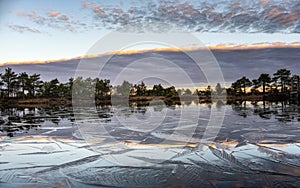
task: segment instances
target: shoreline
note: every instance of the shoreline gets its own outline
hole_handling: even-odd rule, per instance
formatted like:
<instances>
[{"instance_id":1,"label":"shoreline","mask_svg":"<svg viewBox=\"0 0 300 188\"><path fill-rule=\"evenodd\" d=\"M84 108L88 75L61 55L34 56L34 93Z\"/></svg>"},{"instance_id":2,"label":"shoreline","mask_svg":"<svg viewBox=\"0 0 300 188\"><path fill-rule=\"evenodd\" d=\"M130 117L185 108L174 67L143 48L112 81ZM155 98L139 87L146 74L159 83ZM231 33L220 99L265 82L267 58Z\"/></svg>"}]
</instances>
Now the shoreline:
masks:
<instances>
[{"instance_id":1,"label":"shoreline","mask_svg":"<svg viewBox=\"0 0 300 188\"><path fill-rule=\"evenodd\" d=\"M190 103L193 101L201 103L210 103L220 101L225 101L229 103L244 101L268 101L272 102L289 101L290 97L287 95L280 94L282 95L250 95L232 96L234 95L226 96L196 96L196 95L168 97L162 96L133 96L127 97L119 96L105 97L93 100L91 99L79 98L75 99L67 98L38 98L22 99L18 98L2 99L0 101L0 107L6 107L11 108L18 107L22 108L31 107L41 107L64 106L72 106L75 104L79 106L84 105L117 105L115 106L129 105L127 104L140 106L144 105L146 106L152 104L161 104L163 103L167 105L181 105L182 102Z\"/></svg>"}]
</instances>

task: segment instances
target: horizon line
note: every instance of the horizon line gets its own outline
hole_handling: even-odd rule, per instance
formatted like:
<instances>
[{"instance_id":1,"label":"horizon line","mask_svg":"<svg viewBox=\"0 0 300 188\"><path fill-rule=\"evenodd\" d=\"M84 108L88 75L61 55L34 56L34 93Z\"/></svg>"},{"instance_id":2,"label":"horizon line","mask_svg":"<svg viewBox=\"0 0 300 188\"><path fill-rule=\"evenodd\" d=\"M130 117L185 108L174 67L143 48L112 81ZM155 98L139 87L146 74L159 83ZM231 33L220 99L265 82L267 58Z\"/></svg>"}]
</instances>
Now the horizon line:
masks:
<instances>
[{"instance_id":1,"label":"horizon line","mask_svg":"<svg viewBox=\"0 0 300 188\"><path fill-rule=\"evenodd\" d=\"M98 57L110 55L130 55L147 53L154 52L179 52L204 50L221 51L255 50L266 49L296 48L300 48L300 42L287 43L281 42L275 42L273 43L257 43L250 45L246 45L240 44L242 45L230 44L221 44L209 46L197 47L172 48L168 47L164 48L140 49L128 50L112 52L108 52L101 54L94 54L77 56L72 58L64 58L48 60L36 60L22 61L18 61L0 62L0 67L11 65L19 65L42 64L46 64L62 62L73 60L88 59L98 58Z\"/></svg>"}]
</instances>

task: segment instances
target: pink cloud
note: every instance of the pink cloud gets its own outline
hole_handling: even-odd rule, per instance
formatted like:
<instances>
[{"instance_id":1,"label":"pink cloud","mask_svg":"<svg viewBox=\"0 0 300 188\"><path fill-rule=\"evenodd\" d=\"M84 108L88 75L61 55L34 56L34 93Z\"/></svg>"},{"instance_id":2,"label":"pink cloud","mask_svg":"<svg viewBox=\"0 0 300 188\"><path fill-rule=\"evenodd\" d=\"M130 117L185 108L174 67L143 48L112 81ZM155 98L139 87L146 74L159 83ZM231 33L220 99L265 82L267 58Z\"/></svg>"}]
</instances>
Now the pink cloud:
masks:
<instances>
[{"instance_id":1,"label":"pink cloud","mask_svg":"<svg viewBox=\"0 0 300 188\"><path fill-rule=\"evenodd\" d=\"M58 17L62 14L59 12L49 12L49 16L54 17Z\"/></svg>"},{"instance_id":2,"label":"pink cloud","mask_svg":"<svg viewBox=\"0 0 300 188\"><path fill-rule=\"evenodd\" d=\"M93 4L93 11L98 14L102 16L105 15L104 11L98 6L95 4Z\"/></svg>"},{"instance_id":3,"label":"pink cloud","mask_svg":"<svg viewBox=\"0 0 300 188\"><path fill-rule=\"evenodd\" d=\"M59 20L67 22L69 21L69 17L65 15L63 15L63 14L59 12L55 12L53 11L54 12L50 12L47 14L51 17L57 18Z\"/></svg>"},{"instance_id":4,"label":"pink cloud","mask_svg":"<svg viewBox=\"0 0 300 188\"><path fill-rule=\"evenodd\" d=\"M270 0L261 0L260 4L262 5L266 5L269 4Z\"/></svg>"},{"instance_id":5,"label":"pink cloud","mask_svg":"<svg viewBox=\"0 0 300 188\"><path fill-rule=\"evenodd\" d=\"M89 6L89 2L84 2L83 5L84 8L88 8Z\"/></svg>"},{"instance_id":6,"label":"pink cloud","mask_svg":"<svg viewBox=\"0 0 300 188\"><path fill-rule=\"evenodd\" d=\"M30 13L26 13L22 12L17 13L18 16L22 16L27 17L34 19L37 19L41 17L35 13L37 12L32 11L34 12Z\"/></svg>"},{"instance_id":7,"label":"pink cloud","mask_svg":"<svg viewBox=\"0 0 300 188\"><path fill-rule=\"evenodd\" d=\"M62 15L58 17L59 20L66 21L66 23L69 19L66 15Z\"/></svg>"}]
</instances>

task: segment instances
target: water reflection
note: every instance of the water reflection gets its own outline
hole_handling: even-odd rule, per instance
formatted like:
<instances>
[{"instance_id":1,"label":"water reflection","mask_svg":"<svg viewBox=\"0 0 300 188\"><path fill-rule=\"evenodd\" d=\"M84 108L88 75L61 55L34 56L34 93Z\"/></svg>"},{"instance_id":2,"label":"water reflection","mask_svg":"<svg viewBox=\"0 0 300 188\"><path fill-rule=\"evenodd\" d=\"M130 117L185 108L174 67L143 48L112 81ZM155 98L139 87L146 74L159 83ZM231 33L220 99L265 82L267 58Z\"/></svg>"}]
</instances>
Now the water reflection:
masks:
<instances>
[{"instance_id":1,"label":"water reflection","mask_svg":"<svg viewBox=\"0 0 300 188\"><path fill-rule=\"evenodd\" d=\"M33 131L38 130L44 125L46 126L50 123L58 126L62 120L67 120L69 124L74 121L72 110L71 108L57 107L50 108L1 108L0 115L0 136L6 135L11 137L14 136L21 136L24 134L32 135L33 134L39 134L39 131Z\"/></svg>"},{"instance_id":2,"label":"water reflection","mask_svg":"<svg viewBox=\"0 0 300 188\"><path fill-rule=\"evenodd\" d=\"M300 106L292 103L288 103L287 101L277 102L262 101L258 102L256 101L252 102L246 101L239 101L241 102L236 102L232 104L231 103L232 109L237 112L239 113L237 114L243 117L246 117L253 114L259 116L260 118L267 119L275 118L279 121L284 122L300 121Z\"/></svg>"},{"instance_id":3,"label":"water reflection","mask_svg":"<svg viewBox=\"0 0 300 188\"><path fill-rule=\"evenodd\" d=\"M230 105L233 111L237 112L237 115L246 118L253 115L263 119L275 119L280 122L300 122L300 109L299 105L291 104L287 102L250 101L239 101L232 103L228 103L225 101L219 100L215 103L207 102L199 104L195 101L181 101L180 105L176 104L152 105L154 112L161 112L166 108L175 110L177 108L199 105L203 108L207 108L211 109L212 105L219 109L225 106ZM18 133L18 135L27 133L31 129L37 129L46 122L50 122L56 125L59 125L61 120L67 120L74 123L74 115L71 107L51 107L47 108L0 108L0 129L1 135L5 135L12 136ZM149 108L150 103L136 104L132 102L131 106L126 108L107 105L96 106L98 117L106 121L111 121L111 119L116 111L112 109L121 109L118 114L128 118L131 116L135 116L138 118L145 118L147 111Z\"/></svg>"},{"instance_id":4,"label":"water reflection","mask_svg":"<svg viewBox=\"0 0 300 188\"><path fill-rule=\"evenodd\" d=\"M0 186L7 187L16 186L53 187L54 183L60 187L97 187L101 186L124 187L198 187L202 185L206 187L300 187L300 165L299 120L300 115L299 106L287 103L255 102L240 102L227 104L226 101L218 101L214 103L184 103L168 106L161 103L154 105L135 105L128 107L118 107L106 105L88 108L81 112L83 119L75 119L72 108L57 107L53 108L25 108L1 109L0 166ZM213 143L205 143L200 141L210 120L211 109L221 110L226 109L225 118L221 129ZM78 121L87 126L92 143L89 139L83 140L83 132L78 131ZM187 143L185 138L193 125L197 127ZM191 122L199 108L201 113L197 117L197 122ZM190 115L181 120L182 110ZM96 117L88 116L95 109ZM105 130L99 129L99 125L103 125ZM140 121L144 124L129 123ZM182 124L177 125L180 119ZM100 139L95 142L94 138ZM121 122L126 120L127 124Z\"/></svg>"}]
</instances>

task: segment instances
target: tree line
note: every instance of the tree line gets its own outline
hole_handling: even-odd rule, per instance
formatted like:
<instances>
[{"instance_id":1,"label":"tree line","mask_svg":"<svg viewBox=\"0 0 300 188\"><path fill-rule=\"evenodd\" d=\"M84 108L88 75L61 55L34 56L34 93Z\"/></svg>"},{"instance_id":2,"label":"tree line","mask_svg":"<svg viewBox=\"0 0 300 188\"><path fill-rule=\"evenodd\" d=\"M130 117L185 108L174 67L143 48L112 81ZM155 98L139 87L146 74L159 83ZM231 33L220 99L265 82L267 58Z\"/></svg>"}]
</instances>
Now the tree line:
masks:
<instances>
[{"instance_id":1,"label":"tree line","mask_svg":"<svg viewBox=\"0 0 300 188\"><path fill-rule=\"evenodd\" d=\"M286 69L279 69L273 74L273 78L271 75L264 73L260 74L260 76L256 79L251 80L248 78L244 76L236 81L232 83L231 87L226 89L228 95L238 95L257 94L255 95L262 94L264 95L269 94L274 94L272 95L281 94L288 94L290 91L299 87L299 75L292 75L290 70Z\"/></svg>"},{"instance_id":2,"label":"tree line","mask_svg":"<svg viewBox=\"0 0 300 188\"><path fill-rule=\"evenodd\" d=\"M59 82L57 78L47 82L40 79L40 74L34 74L30 75L24 72L18 74L14 72L11 68L6 68L3 74L0 74L0 96L2 99L9 98L23 98L23 99L27 98L48 97L71 97L72 83L73 79L71 79L65 84Z\"/></svg>"},{"instance_id":3,"label":"tree line","mask_svg":"<svg viewBox=\"0 0 300 188\"><path fill-rule=\"evenodd\" d=\"M17 74L9 67L5 69L4 74L0 74L0 95L1 99L12 98L22 99L37 98L67 98L71 99L73 91L75 95L83 98L88 97L95 96L96 99L100 99L109 97L113 94L127 96L176 96L177 92L174 86L164 88L161 84L155 85L149 90L146 85L142 82L134 85L127 81L125 81L120 85L114 87L110 84L110 80L106 79L77 77L77 79L71 78L65 83L60 83L57 78L53 79L49 81L41 81L40 74L36 74L29 75L28 73L24 72ZM189 89L185 90L181 88L181 93L185 93L190 94L191 92Z\"/></svg>"},{"instance_id":4,"label":"tree line","mask_svg":"<svg viewBox=\"0 0 300 188\"><path fill-rule=\"evenodd\" d=\"M251 80L245 76L232 83L231 87L229 88L222 87L219 82L213 89L210 85L203 89L197 89L193 92L189 89L177 89L173 86L164 88L161 84L157 84L150 88L146 86L144 82L133 84L127 81L123 81L122 85L112 86L109 79L89 78L85 78L79 77L75 78L71 78L65 83L60 83L57 78L49 81L42 81L39 74L34 74L30 75L25 72L17 74L10 68L6 68L3 74L0 74L0 95L1 99L10 98L26 99L29 98L66 98L71 99L73 91L76 96L85 97L93 96L97 99L107 98L112 95L131 96L155 96L176 97L184 95L194 95L210 97L212 94L223 95L231 95L266 94L270 93L275 94L286 93L292 89L295 83L299 82L299 75L291 75L291 71L286 69L281 69L274 73L272 78L269 74L264 73L259 76L259 78Z\"/></svg>"}]
</instances>

